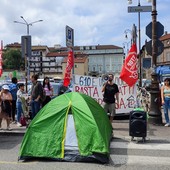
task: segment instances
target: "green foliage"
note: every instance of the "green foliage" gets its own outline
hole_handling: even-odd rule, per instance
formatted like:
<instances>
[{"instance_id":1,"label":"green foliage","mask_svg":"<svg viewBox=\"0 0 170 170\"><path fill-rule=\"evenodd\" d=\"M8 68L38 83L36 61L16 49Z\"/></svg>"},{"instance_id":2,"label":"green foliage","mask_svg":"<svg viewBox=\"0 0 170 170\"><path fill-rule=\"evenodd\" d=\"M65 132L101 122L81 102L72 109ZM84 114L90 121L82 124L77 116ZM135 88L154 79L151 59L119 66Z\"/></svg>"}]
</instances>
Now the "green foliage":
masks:
<instances>
[{"instance_id":1,"label":"green foliage","mask_svg":"<svg viewBox=\"0 0 170 170\"><path fill-rule=\"evenodd\" d=\"M3 69L7 69L20 70L22 68L24 68L24 60L21 55L21 51L17 49L6 49L6 50L3 54Z\"/></svg>"}]
</instances>

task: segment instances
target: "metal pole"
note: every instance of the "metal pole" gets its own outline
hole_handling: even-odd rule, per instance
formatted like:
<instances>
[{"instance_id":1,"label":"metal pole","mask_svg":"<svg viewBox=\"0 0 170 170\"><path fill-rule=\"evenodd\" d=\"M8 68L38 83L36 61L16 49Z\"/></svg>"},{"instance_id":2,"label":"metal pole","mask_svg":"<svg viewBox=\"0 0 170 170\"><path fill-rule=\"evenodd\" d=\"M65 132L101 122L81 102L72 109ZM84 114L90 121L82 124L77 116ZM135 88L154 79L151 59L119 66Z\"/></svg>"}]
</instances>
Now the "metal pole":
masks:
<instances>
[{"instance_id":1,"label":"metal pole","mask_svg":"<svg viewBox=\"0 0 170 170\"><path fill-rule=\"evenodd\" d=\"M28 82L28 80L27 75L28 77L27 70L27 64L28 64L27 60L27 56L26 52L27 54L26 49L27 49L26 44L27 44L26 41L27 41L25 37L24 39L24 43L25 49L24 47L25 52L24 50L25 58L24 56L25 60L25 82L26 94L28 91L28 87L27 89Z\"/></svg>"},{"instance_id":2,"label":"metal pole","mask_svg":"<svg viewBox=\"0 0 170 170\"><path fill-rule=\"evenodd\" d=\"M153 67L155 70L156 65L157 51L156 42L157 38L156 27L157 17L156 4L156 0L152 0L152 4L153 2L152 7L152 44L153 42L152 47L152 51L153 63Z\"/></svg>"},{"instance_id":3,"label":"metal pole","mask_svg":"<svg viewBox=\"0 0 170 170\"><path fill-rule=\"evenodd\" d=\"M138 38L139 44L139 50L138 48L139 56L139 86L142 87L142 69L141 62L142 58L140 53L141 45L141 37L140 24L140 12L138 12L138 24L139 34L138 32L139 36L139 40ZM138 2L138 6L142 6L140 4L140 0Z\"/></svg>"},{"instance_id":4,"label":"metal pole","mask_svg":"<svg viewBox=\"0 0 170 170\"><path fill-rule=\"evenodd\" d=\"M29 24L27 24L27 35L29 35Z\"/></svg>"},{"instance_id":5,"label":"metal pole","mask_svg":"<svg viewBox=\"0 0 170 170\"><path fill-rule=\"evenodd\" d=\"M151 96L151 101L149 115L149 123L152 123L158 125L162 125L162 114L160 110L160 95L159 84L156 72L155 73L156 64L157 50L157 43L156 45L157 38L156 25L157 21L156 0L152 0L152 56L154 72L152 73L151 90L150 92Z\"/></svg>"},{"instance_id":6,"label":"metal pole","mask_svg":"<svg viewBox=\"0 0 170 170\"><path fill-rule=\"evenodd\" d=\"M39 20L32 22L28 23L23 16L20 16L21 18L24 22L14 21L14 23L16 23L23 24L27 26L27 35L29 35L29 27L31 24L31 27L34 23L41 22L44 20ZM27 62L25 59L26 70L28 70L26 76L27 74L27 80L31 79L30 78L30 58L29 60L30 56L27 55Z\"/></svg>"}]
</instances>

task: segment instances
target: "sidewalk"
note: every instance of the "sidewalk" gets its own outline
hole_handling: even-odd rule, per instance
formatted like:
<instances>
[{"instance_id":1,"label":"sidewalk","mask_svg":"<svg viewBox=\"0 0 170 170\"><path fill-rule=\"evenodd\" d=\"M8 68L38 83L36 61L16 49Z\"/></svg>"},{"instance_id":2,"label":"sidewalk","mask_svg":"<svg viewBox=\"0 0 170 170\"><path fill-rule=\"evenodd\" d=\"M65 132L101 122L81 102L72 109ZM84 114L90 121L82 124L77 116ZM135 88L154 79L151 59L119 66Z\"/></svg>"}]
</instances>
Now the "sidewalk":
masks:
<instances>
[{"instance_id":1,"label":"sidewalk","mask_svg":"<svg viewBox=\"0 0 170 170\"><path fill-rule=\"evenodd\" d=\"M150 139L165 139L170 140L170 127L161 126L150 124L148 124L147 127L147 137L145 138ZM112 124L114 128L114 137L118 138L127 139L131 139L131 136L129 136L129 120L113 120L113 124Z\"/></svg>"},{"instance_id":2,"label":"sidewalk","mask_svg":"<svg viewBox=\"0 0 170 170\"><path fill-rule=\"evenodd\" d=\"M147 138L158 138L162 139L163 138L169 140L170 140L170 127L159 126L150 124L148 124L147 127ZM113 120L113 124L112 124L114 128L114 137L116 138L129 139L132 137L130 136L129 135L129 120ZM26 131L26 126L22 127L18 127L17 124L12 124L10 125L12 129L11 131L7 130L6 129L6 122L4 119L2 122L2 126L3 130L0 130L0 135L24 135Z\"/></svg>"},{"instance_id":3,"label":"sidewalk","mask_svg":"<svg viewBox=\"0 0 170 170\"><path fill-rule=\"evenodd\" d=\"M3 135L1 134L5 135L9 135L7 134L14 135L24 135L26 131L27 127L26 129L26 126L20 127L17 126L17 124L12 124L11 122L10 127L13 129L9 131L10 130L6 130L7 124L6 126L6 122L3 118L2 125L1 126L2 130L0 130L0 134Z\"/></svg>"}]
</instances>

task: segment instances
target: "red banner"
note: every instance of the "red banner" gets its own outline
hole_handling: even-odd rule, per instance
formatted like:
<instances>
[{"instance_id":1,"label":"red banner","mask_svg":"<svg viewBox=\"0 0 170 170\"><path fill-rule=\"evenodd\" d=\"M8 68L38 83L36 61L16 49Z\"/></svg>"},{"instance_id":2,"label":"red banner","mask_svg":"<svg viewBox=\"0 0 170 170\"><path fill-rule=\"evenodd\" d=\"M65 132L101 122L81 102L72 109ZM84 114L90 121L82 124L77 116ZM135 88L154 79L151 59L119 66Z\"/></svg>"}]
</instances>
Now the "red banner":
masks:
<instances>
[{"instance_id":1,"label":"red banner","mask_svg":"<svg viewBox=\"0 0 170 170\"><path fill-rule=\"evenodd\" d=\"M2 56L3 46L3 42L1 41L0 54L0 76L1 76L3 72L2 63Z\"/></svg>"},{"instance_id":2,"label":"red banner","mask_svg":"<svg viewBox=\"0 0 170 170\"><path fill-rule=\"evenodd\" d=\"M130 87L134 85L138 79L138 75L137 62L137 49L136 44L133 44L131 47L130 51L128 52L128 56L126 57L125 62L122 69L120 76L120 78L130 86Z\"/></svg>"},{"instance_id":3,"label":"red banner","mask_svg":"<svg viewBox=\"0 0 170 170\"><path fill-rule=\"evenodd\" d=\"M68 56L66 68L65 72L63 85L66 87L68 87L69 83L70 85L71 74L71 70L74 64L73 52L71 49L68 53Z\"/></svg>"}]
</instances>

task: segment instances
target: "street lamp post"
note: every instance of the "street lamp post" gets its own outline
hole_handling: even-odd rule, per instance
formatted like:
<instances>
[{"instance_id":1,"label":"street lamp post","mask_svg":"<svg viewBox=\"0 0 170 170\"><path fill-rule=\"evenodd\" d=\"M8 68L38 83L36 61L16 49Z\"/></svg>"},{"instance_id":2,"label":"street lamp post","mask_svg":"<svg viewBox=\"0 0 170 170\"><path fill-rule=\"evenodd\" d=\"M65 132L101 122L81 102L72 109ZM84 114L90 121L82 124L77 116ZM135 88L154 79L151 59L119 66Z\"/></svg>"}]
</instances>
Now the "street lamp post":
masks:
<instances>
[{"instance_id":1,"label":"street lamp post","mask_svg":"<svg viewBox=\"0 0 170 170\"><path fill-rule=\"evenodd\" d=\"M14 23L23 24L27 26L27 35L29 35L29 26L31 26L35 23L44 21L43 20L39 20L32 22L28 23L23 16L19 16L23 19L24 22L16 21L14 21Z\"/></svg>"},{"instance_id":2,"label":"street lamp post","mask_svg":"<svg viewBox=\"0 0 170 170\"><path fill-rule=\"evenodd\" d=\"M156 4L156 0L152 0L152 50L153 70L154 70L151 76L152 76L151 87L151 92L150 90L151 96L151 102L149 114L149 123L152 123L158 125L162 125L162 114L160 110L160 99L159 84L156 72L155 71L157 63L156 59L157 57L158 50L156 42L157 40L157 34L156 30L157 16Z\"/></svg>"},{"instance_id":3,"label":"street lamp post","mask_svg":"<svg viewBox=\"0 0 170 170\"><path fill-rule=\"evenodd\" d=\"M126 40L127 38L128 40L128 33L130 33L131 37L130 35L131 39L131 46L132 44L132 30L128 29L127 28L124 32Z\"/></svg>"},{"instance_id":4,"label":"street lamp post","mask_svg":"<svg viewBox=\"0 0 170 170\"><path fill-rule=\"evenodd\" d=\"M28 56L28 54L26 53L32 54L31 53L31 51L28 52L29 51L27 50L31 50L31 48L29 49L27 45L26 44L28 43L28 39L29 38L25 38L23 44L24 42L23 47L24 45L24 51L25 65L25 76L26 90L27 93L27 86L28 82L27 82L29 78L30 74L30 56ZM21 18L24 22L16 21L13 22L16 23L26 25L27 29L27 37L29 36L29 26L33 26L32 25L38 22L42 22L44 20L39 20L32 22L28 23L23 16L20 16ZM27 39L27 41L25 40ZM26 52L25 51L27 51L27 53Z\"/></svg>"},{"instance_id":5,"label":"street lamp post","mask_svg":"<svg viewBox=\"0 0 170 170\"><path fill-rule=\"evenodd\" d=\"M142 84L142 57L140 53L141 45L141 36L140 23L141 19L140 21L140 13L143 12L149 12L150 10L149 9L145 10L147 9L144 10L140 7L142 7L140 4L140 0L138 0L138 5L136 9L136 6L134 11L129 11L132 12L137 12L138 14L138 37L139 45L138 43L139 48L138 46L139 50L138 49L139 53L139 56L138 54L139 58L139 85L141 88ZM132 0L128 0L128 4L132 4ZM150 1L148 0L147 0L148 2Z\"/></svg>"},{"instance_id":6,"label":"street lamp post","mask_svg":"<svg viewBox=\"0 0 170 170\"><path fill-rule=\"evenodd\" d=\"M141 62L142 64L141 59L142 61L140 53L141 45L141 38L140 23L140 11L138 11L138 45L139 51L138 49L139 53L139 85L141 88L142 84L142 69ZM128 4L132 4L132 0L128 0ZM142 6L140 4L140 0L138 0L138 7Z\"/></svg>"},{"instance_id":7,"label":"street lamp post","mask_svg":"<svg viewBox=\"0 0 170 170\"><path fill-rule=\"evenodd\" d=\"M128 42L123 42L123 48L124 48L126 52L125 55L127 56L129 49L129 45L131 44L132 46L131 41Z\"/></svg>"}]
</instances>

